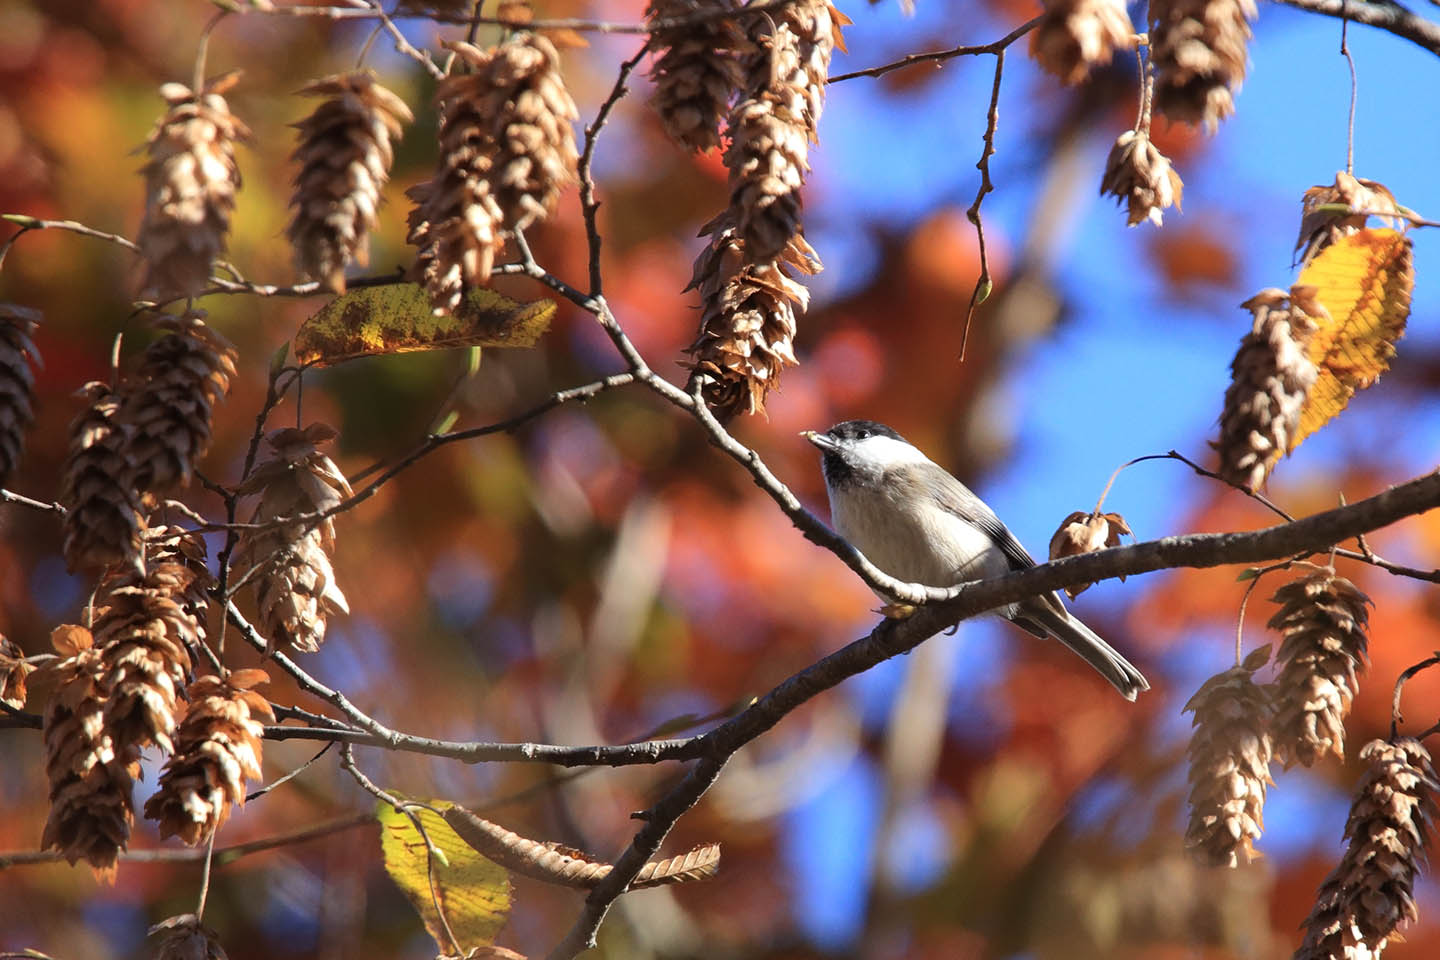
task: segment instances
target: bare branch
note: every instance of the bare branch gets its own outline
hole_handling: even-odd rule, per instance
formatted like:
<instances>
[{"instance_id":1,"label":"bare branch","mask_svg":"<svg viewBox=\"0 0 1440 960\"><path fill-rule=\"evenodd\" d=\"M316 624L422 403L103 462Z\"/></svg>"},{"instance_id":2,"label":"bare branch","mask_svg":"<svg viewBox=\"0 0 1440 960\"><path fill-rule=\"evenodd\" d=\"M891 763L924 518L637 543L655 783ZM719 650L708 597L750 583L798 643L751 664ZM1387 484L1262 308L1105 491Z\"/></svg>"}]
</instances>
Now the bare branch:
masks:
<instances>
[{"instance_id":1,"label":"bare branch","mask_svg":"<svg viewBox=\"0 0 1440 960\"><path fill-rule=\"evenodd\" d=\"M999 39L986 44L954 47L941 50L911 54L893 62L829 77L827 82L831 84L861 77L877 77L895 70L926 63L940 63L957 57L988 54L998 54L1037 26L1041 18L1036 17Z\"/></svg>"},{"instance_id":2,"label":"bare branch","mask_svg":"<svg viewBox=\"0 0 1440 960\"><path fill-rule=\"evenodd\" d=\"M1342 18L1386 31L1408 40L1435 54L1440 55L1440 25L1415 14L1403 6L1390 0L1373 0L1361 3L1348 3L1344 0L1277 0L1277 2L1310 12L1337 18Z\"/></svg>"}]
</instances>

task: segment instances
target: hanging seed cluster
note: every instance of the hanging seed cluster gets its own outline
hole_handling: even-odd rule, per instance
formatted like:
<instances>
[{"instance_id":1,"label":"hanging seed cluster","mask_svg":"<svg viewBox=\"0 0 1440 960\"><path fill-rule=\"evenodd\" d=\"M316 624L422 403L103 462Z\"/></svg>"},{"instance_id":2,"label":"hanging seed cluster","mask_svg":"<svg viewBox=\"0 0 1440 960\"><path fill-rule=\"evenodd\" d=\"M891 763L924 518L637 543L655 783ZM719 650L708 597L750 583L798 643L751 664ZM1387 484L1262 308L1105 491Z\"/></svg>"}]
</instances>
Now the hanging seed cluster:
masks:
<instances>
[{"instance_id":1,"label":"hanging seed cluster","mask_svg":"<svg viewBox=\"0 0 1440 960\"><path fill-rule=\"evenodd\" d=\"M1137 40L1124 0L1045 0L1040 22L1030 35L1030 54L1042 68L1058 77L1066 84L1076 84L1087 78L1092 69L1109 65L1117 51L1133 49Z\"/></svg>"},{"instance_id":2,"label":"hanging seed cluster","mask_svg":"<svg viewBox=\"0 0 1440 960\"><path fill-rule=\"evenodd\" d=\"M576 181L577 156L572 125L579 115L560 74L558 53L547 38L523 31L495 48L484 50L460 41L448 45L472 72L449 76L438 88L440 154L434 176L407 191L415 205L409 216L409 241L419 249L412 275L426 288L435 312L445 315L457 307L466 288L487 283L507 234L546 218L563 188Z\"/></svg>"},{"instance_id":3,"label":"hanging seed cluster","mask_svg":"<svg viewBox=\"0 0 1440 960\"><path fill-rule=\"evenodd\" d=\"M33 398L34 376L32 365L38 365L41 357L32 340L42 316L39 311L7 303L0 303L0 487L5 486L20 461L25 433L33 420Z\"/></svg>"},{"instance_id":4,"label":"hanging seed cluster","mask_svg":"<svg viewBox=\"0 0 1440 960\"><path fill-rule=\"evenodd\" d=\"M1253 330L1243 339L1232 363L1232 383L1226 392L1218 442L1212 444L1220 455L1220 473L1228 480L1254 491L1260 488L1273 465L1291 449L1307 394L1319 374L1306 349L1317 328L1316 320L1330 315L1316 299L1314 287L1295 286L1288 292L1275 288L1265 289L1241 305L1254 314Z\"/></svg>"},{"instance_id":5,"label":"hanging seed cluster","mask_svg":"<svg viewBox=\"0 0 1440 960\"><path fill-rule=\"evenodd\" d=\"M735 0L652 0L646 12L652 46L659 51L650 74L656 90L651 101L667 134L677 143L693 151L703 152L720 146L723 126L732 98L744 79L738 52L743 48L744 33L732 17L719 17L679 26L663 27L663 23L708 14L732 13L739 8Z\"/></svg>"},{"instance_id":6,"label":"hanging seed cluster","mask_svg":"<svg viewBox=\"0 0 1440 960\"><path fill-rule=\"evenodd\" d=\"M1279 670L1270 692L1276 709L1273 725L1277 760L1289 765L1297 762L1309 768L1327 754L1344 759L1344 722L1358 689L1358 679L1367 664L1367 630L1369 598L1352 583L1328 566L1279 588L1272 600L1282 606L1267 624L1283 636L1277 655Z\"/></svg>"},{"instance_id":7,"label":"hanging seed cluster","mask_svg":"<svg viewBox=\"0 0 1440 960\"><path fill-rule=\"evenodd\" d=\"M1254 0L1153 0L1150 4L1150 54L1155 76L1154 107L1172 121L1201 127L1213 134L1222 120L1234 113L1234 98L1245 78L1248 61L1247 47L1251 36L1249 21L1258 16Z\"/></svg>"},{"instance_id":8,"label":"hanging seed cluster","mask_svg":"<svg viewBox=\"0 0 1440 960\"><path fill-rule=\"evenodd\" d=\"M1148 220L1157 227L1163 224L1163 210L1172 207L1181 208L1183 182L1168 160L1152 142L1145 130L1128 130L1118 137L1109 155L1100 190L1102 195L1109 194L1127 206L1127 224L1132 227Z\"/></svg>"},{"instance_id":9,"label":"hanging seed cluster","mask_svg":"<svg viewBox=\"0 0 1440 960\"><path fill-rule=\"evenodd\" d=\"M324 98L314 112L297 124L300 140L290 160L298 167L291 204L295 211L287 230L300 276L318 279L334 292L344 293L347 264L369 265L369 234L376 224L382 188L387 184L394 159L394 143L414 117L405 102L378 82L372 72L358 71L314 81L300 90L301 95Z\"/></svg>"},{"instance_id":10,"label":"hanging seed cluster","mask_svg":"<svg viewBox=\"0 0 1440 960\"><path fill-rule=\"evenodd\" d=\"M197 91L178 83L166 83L159 91L169 107L146 142L147 162L143 169L146 184L145 211L137 243L147 266L141 294L165 297L197 295L207 286L215 259L223 254L241 180L235 156L235 143L250 138L249 128L232 114L223 95L239 81L238 71L219 78Z\"/></svg>"},{"instance_id":11,"label":"hanging seed cluster","mask_svg":"<svg viewBox=\"0 0 1440 960\"><path fill-rule=\"evenodd\" d=\"M1270 723L1272 708L1264 690L1253 681L1253 674L1266 659L1252 655L1246 663L1208 679L1183 709L1194 713L1192 737L1189 748L1190 816L1184 844L1200 862L1214 866L1235 866L1241 862L1250 862L1258 855L1253 846L1263 829L1263 807L1267 786L1274 784L1269 771L1272 754Z\"/></svg>"},{"instance_id":12,"label":"hanging seed cluster","mask_svg":"<svg viewBox=\"0 0 1440 960\"><path fill-rule=\"evenodd\" d=\"M64 519L64 554L71 570L100 571L116 566L143 569L142 538L145 511L191 481L196 464L209 448L214 410L229 390L237 355L234 347L206 323L204 311L191 310L182 315L158 314L151 325L163 334L146 348L137 367L115 388L97 381L86 385L80 394L87 404L72 423L61 498L67 512Z\"/></svg>"},{"instance_id":13,"label":"hanging seed cluster","mask_svg":"<svg viewBox=\"0 0 1440 960\"><path fill-rule=\"evenodd\" d=\"M260 495L236 554L246 577L253 578L262 631L273 649L286 645L303 652L315 652L324 640L329 615L348 611L347 601L336 580L330 557L335 545L334 519L289 523L277 522L286 518L315 514L330 510L353 492L335 463L317 448L334 437L336 432L323 424L313 424L304 430L289 428L274 431L266 437L272 455L258 465L240 492Z\"/></svg>"},{"instance_id":14,"label":"hanging seed cluster","mask_svg":"<svg viewBox=\"0 0 1440 960\"><path fill-rule=\"evenodd\" d=\"M729 207L701 231L710 241L696 259L691 285L701 297L701 325L689 349L692 385L722 421L741 414L763 413L765 396L778 385L782 369L797 364L794 349L798 317L808 305L808 291L794 278L821 270L820 260L804 238L801 191L810 168L809 146L817 141L830 59L848 19L826 0L801 0L755 15L663 26L667 20L733 9L722 0L655 0L648 9L651 48L658 52L652 76L656 84L655 104L665 130L679 143L694 151L723 144L730 190Z\"/></svg>"}]
</instances>

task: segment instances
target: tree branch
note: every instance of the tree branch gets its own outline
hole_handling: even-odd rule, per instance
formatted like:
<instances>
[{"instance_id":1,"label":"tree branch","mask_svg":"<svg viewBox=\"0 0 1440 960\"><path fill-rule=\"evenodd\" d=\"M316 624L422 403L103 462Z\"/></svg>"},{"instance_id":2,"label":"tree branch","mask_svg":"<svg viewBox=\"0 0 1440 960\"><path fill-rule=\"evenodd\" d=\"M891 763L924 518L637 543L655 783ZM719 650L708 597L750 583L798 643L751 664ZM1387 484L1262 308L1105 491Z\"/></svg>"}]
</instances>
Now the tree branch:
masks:
<instances>
[{"instance_id":1,"label":"tree branch","mask_svg":"<svg viewBox=\"0 0 1440 960\"><path fill-rule=\"evenodd\" d=\"M1306 11L1336 18L1342 18L1386 31L1410 41L1436 55L1440 55L1440 25L1415 14L1403 6L1390 0L1370 0L1364 3L1351 0L1277 0L1277 2Z\"/></svg>"}]
</instances>

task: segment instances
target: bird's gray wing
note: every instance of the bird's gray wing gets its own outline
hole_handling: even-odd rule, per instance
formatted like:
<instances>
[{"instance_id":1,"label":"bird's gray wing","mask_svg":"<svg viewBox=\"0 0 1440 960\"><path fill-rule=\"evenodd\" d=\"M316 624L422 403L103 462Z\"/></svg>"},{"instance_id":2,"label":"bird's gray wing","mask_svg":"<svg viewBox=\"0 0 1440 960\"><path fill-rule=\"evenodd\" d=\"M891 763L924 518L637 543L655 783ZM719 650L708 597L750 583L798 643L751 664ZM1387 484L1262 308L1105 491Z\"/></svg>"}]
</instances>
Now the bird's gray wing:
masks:
<instances>
[{"instance_id":1,"label":"bird's gray wing","mask_svg":"<svg viewBox=\"0 0 1440 960\"><path fill-rule=\"evenodd\" d=\"M969 520L985 532L1004 554L1012 570L1018 571L1034 566L1036 562L1009 529L988 506L971 492L957 484L953 486L947 484L935 491L934 496L941 507L948 512ZM1037 597L1040 602L1065 615L1063 603L1055 592ZM1013 621L1042 639L1050 634L1045 628L1031 625L1022 616Z\"/></svg>"},{"instance_id":2,"label":"bird's gray wing","mask_svg":"<svg viewBox=\"0 0 1440 960\"><path fill-rule=\"evenodd\" d=\"M948 484L936 489L933 494L938 504L946 511L967 520L983 530L1002 551L1013 570L1021 570L1035 565L1035 561L1014 535L986 504L966 488L957 485Z\"/></svg>"}]
</instances>

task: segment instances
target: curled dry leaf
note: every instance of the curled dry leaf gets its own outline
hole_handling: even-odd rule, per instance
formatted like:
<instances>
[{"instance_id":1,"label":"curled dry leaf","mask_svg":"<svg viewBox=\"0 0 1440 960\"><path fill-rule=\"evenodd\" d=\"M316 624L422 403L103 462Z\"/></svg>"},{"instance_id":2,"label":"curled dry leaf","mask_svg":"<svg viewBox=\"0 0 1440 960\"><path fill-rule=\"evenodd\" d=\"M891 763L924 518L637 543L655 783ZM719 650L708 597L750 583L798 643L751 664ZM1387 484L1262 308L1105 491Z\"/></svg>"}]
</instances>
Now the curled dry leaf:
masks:
<instances>
[{"instance_id":1,"label":"curled dry leaf","mask_svg":"<svg viewBox=\"0 0 1440 960\"><path fill-rule=\"evenodd\" d=\"M155 960L227 960L227 956L214 931L202 925L198 917L193 914L183 914L168 918L150 927L146 936L159 936L160 940Z\"/></svg>"},{"instance_id":2,"label":"curled dry leaf","mask_svg":"<svg viewBox=\"0 0 1440 960\"><path fill-rule=\"evenodd\" d=\"M614 869L612 864L598 861L579 851L551 842L536 841L521 836L456 805L451 805L442 810L443 818L457 834L481 854L515 873L554 884L588 889L596 885ZM682 855L645 864L630 885L632 889L706 879L718 872L720 856L719 843L699 846Z\"/></svg>"},{"instance_id":3,"label":"curled dry leaf","mask_svg":"<svg viewBox=\"0 0 1440 960\"><path fill-rule=\"evenodd\" d=\"M1093 552L1120 545L1122 535L1133 535L1125 519L1118 513L1077 512L1066 517L1050 540L1049 549L1049 559L1053 560ZM1067 594L1073 599L1094 584L1087 583L1066 587Z\"/></svg>"},{"instance_id":4,"label":"curled dry leaf","mask_svg":"<svg viewBox=\"0 0 1440 960\"><path fill-rule=\"evenodd\" d=\"M1342 237L1353 235L1368 226L1369 218L1374 215L1389 227L1401 226L1396 198L1388 188L1376 181L1357 178L1344 171L1338 171L1333 185L1315 185L1306 190L1302 199L1302 219L1295 247L1298 262L1306 266L1323 250ZM1338 206L1346 209L1330 209Z\"/></svg>"},{"instance_id":5,"label":"curled dry leaf","mask_svg":"<svg viewBox=\"0 0 1440 960\"><path fill-rule=\"evenodd\" d=\"M6 637L0 635L0 701L17 710L23 708L27 699L27 677L34 671L34 666L26 661L22 650Z\"/></svg>"}]
</instances>

